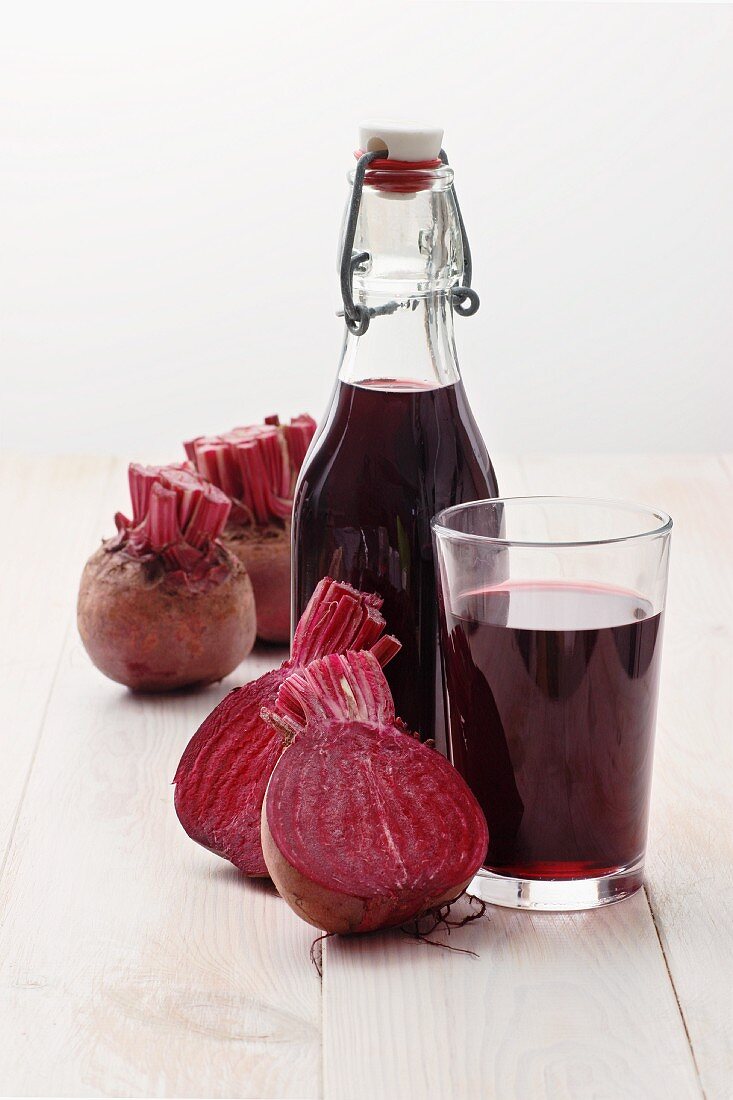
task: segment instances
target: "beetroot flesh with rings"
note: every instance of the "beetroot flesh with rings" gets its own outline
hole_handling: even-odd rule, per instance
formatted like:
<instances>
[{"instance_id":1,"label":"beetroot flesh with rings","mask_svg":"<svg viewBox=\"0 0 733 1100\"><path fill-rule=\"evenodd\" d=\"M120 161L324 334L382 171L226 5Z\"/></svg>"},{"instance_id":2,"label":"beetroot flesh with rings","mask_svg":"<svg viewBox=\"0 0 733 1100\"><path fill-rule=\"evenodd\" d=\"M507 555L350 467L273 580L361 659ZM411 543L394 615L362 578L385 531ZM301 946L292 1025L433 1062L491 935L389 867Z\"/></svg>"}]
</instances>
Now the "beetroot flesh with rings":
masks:
<instances>
[{"instance_id":1,"label":"beetroot flesh with rings","mask_svg":"<svg viewBox=\"0 0 733 1100\"><path fill-rule=\"evenodd\" d=\"M117 536L104 542L86 564L80 584L77 613L79 631L87 652L98 669L113 680L139 691L163 691L220 680L232 671L251 650L255 640L255 613L252 586L243 565L219 541L232 505L224 494L186 465L147 467L133 463L128 471L133 517L116 514Z\"/></svg>"},{"instance_id":2,"label":"beetroot flesh with rings","mask_svg":"<svg viewBox=\"0 0 733 1100\"><path fill-rule=\"evenodd\" d=\"M284 747L283 733L262 718L261 710L274 707L279 689L290 672L325 654L359 648L371 648L376 660L385 663L400 649L395 639L383 635L385 621L380 612L381 598L356 591L351 586L326 578L319 583L296 629L290 659L277 669L229 693L202 724L186 748L175 775L175 808L182 826L193 840L229 861L249 876L268 876L262 852L260 830L262 800L272 770Z\"/></svg>"},{"instance_id":3,"label":"beetroot flesh with rings","mask_svg":"<svg viewBox=\"0 0 733 1100\"><path fill-rule=\"evenodd\" d=\"M481 807L461 776L440 753L416 739L395 716L393 699L379 664L369 652L327 656L292 674L280 686L276 706L267 718L292 741L273 769L262 809L262 843L266 864L278 891L303 920L329 933L359 933L402 924L452 901L464 892L486 857L489 833Z\"/></svg>"},{"instance_id":4,"label":"beetroot flesh with rings","mask_svg":"<svg viewBox=\"0 0 733 1100\"><path fill-rule=\"evenodd\" d=\"M317 425L311 416L303 414L282 425L277 416L266 417L264 424L236 428L221 435L198 437L184 444L187 456L201 474L225 493L232 503L232 510L222 538L224 543L244 564L251 578L255 596L258 637L263 641L285 643L290 639L290 525L296 479Z\"/></svg>"}]
</instances>

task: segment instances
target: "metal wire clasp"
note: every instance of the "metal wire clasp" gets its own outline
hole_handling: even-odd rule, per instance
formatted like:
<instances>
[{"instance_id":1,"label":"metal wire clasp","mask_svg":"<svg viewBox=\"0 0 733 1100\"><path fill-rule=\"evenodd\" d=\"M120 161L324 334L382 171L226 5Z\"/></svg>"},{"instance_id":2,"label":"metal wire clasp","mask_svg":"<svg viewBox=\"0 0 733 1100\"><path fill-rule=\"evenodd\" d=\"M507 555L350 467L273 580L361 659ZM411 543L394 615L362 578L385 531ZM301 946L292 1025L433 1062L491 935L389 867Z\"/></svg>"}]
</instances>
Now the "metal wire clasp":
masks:
<instances>
[{"instance_id":1,"label":"metal wire clasp","mask_svg":"<svg viewBox=\"0 0 733 1100\"><path fill-rule=\"evenodd\" d=\"M464 261L464 273L462 283L452 290L455 310L462 316L471 316L479 310L480 300L477 292L471 288L472 274L472 256L463 218L454 185L452 185L453 195L458 218L461 237ZM448 165L448 159L445 151L441 148L439 156L443 164Z\"/></svg>"},{"instance_id":2,"label":"metal wire clasp","mask_svg":"<svg viewBox=\"0 0 733 1100\"><path fill-rule=\"evenodd\" d=\"M353 186L345 227L340 264L340 282L345 324L353 335L360 336L367 331L370 321L369 311L363 306L355 303L353 297L353 275L357 267L371 258L368 252L354 252L353 248L365 174L368 167L374 160L386 157L384 151L367 152L359 158L355 171Z\"/></svg>"},{"instance_id":3,"label":"metal wire clasp","mask_svg":"<svg viewBox=\"0 0 733 1100\"><path fill-rule=\"evenodd\" d=\"M375 160L388 158L386 149L363 154L357 162L345 227L339 270L344 322L353 335L360 336L367 332L372 316L395 312L398 307L397 303L390 303L377 309L369 309L353 300L353 279L355 270L371 258L368 251L355 252L353 248L365 176L368 167ZM464 223L454 186L452 186L461 236L464 260L464 273L462 283L452 288L452 296L456 312L462 316L470 316L476 313L480 304L479 295L471 288L472 270L472 258ZM441 149L438 156L445 166L449 163L445 151Z\"/></svg>"}]
</instances>

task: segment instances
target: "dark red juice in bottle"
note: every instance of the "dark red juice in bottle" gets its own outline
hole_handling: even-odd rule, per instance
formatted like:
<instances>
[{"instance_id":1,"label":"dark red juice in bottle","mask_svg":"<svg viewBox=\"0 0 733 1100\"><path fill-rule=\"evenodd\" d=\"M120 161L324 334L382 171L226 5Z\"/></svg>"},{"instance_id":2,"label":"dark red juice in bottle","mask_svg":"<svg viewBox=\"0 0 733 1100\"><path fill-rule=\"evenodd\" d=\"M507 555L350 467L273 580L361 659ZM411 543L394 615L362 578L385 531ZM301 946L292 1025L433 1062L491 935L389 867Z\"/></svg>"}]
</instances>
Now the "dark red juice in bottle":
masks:
<instances>
[{"instance_id":1,"label":"dark red juice in bottle","mask_svg":"<svg viewBox=\"0 0 733 1100\"><path fill-rule=\"evenodd\" d=\"M452 760L473 788L485 812L491 837L486 866L495 872L520 878L568 879L604 874L634 865L645 849L663 619L639 595L600 586L506 581L497 587L465 593L447 613L446 666L451 718L450 747Z\"/></svg>"},{"instance_id":2,"label":"dark red juice in bottle","mask_svg":"<svg viewBox=\"0 0 733 1100\"><path fill-rule=\"evenodd\" d=\"M497 486L489 456L467 402L457 358L453 315L473 316L480 301L471 285L472 269L469 245L453 187L453 171L445 162L440 128L371 120L362 125L339 251L339 272L345 331L337 382L327 414L303 464L295 494L292 531L293 623L299 618L318 581L327 575L381 595L387 626L403 646L386 670L399 716L414 730L446 751L444 696L438 644L438 613L430 521L437 512L453 505L497 495Z\"/></svg>"},{"instance_id":3,"label":"dark red juice in bottle","mask_svg":"<svg viewBox=\"0 0 733 1100\"><path fill-rule=\"evenodd\" d=\"M497 487L492 465L467 403L461 381L442 387L406 380L371 379L354 384L339 380L330 412L306 462L296 494L293 518L295 616L299 616L319 580L326 574L381 595L389 631L400 639L403 649L386 669L399 715L425 739L432 738L445 748L444 711L437 645L438 622L430 520L435 513L452 504L495 496Z\"/></svg>"}]
</instances>

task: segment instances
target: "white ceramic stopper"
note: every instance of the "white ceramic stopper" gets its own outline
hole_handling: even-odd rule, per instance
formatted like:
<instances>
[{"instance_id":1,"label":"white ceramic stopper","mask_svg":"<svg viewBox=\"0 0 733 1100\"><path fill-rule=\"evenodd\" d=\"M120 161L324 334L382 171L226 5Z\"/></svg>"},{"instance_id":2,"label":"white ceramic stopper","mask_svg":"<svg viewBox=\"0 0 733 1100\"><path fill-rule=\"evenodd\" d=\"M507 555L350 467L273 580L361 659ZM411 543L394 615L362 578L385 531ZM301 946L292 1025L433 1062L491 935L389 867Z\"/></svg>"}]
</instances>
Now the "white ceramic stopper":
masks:
<instances>
[{"instance_id":1,"label":"white ceramic stopper","mask_svg":"<svg viewBox=\"0 0 733 1100\"><path fill-rule=\"evenodd\" d=\"M442 144L444 129L420 124L377 119L364 121L359 127L359 148L367 153L387 148L389 159L409 162L432 160L438 157Z\"/></svg>"}]
</instances>

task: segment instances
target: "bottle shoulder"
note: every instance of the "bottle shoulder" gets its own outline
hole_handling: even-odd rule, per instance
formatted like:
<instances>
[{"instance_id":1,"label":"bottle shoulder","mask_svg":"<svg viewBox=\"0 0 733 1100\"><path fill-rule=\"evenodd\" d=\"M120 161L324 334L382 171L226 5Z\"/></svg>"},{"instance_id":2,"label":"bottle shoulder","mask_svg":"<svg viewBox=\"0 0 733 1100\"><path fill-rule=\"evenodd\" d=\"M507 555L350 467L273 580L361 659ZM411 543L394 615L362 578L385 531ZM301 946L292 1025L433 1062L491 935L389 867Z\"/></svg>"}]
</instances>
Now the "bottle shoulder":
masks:
<instances>
[{"instance_id":1,"label":"bottle shoulder","mask_svg":"<svg viewBox=\"0 0 733 1100\"><path fill-rule=\"evenodd\" d=\"M488 453L459 382L450 386L410 390L382 389L339 383L328 416L302 469L296 493L296 511L307 501L327 499L342 508L358 497L366 497L373 503L381 501L387 510L399 499L401 508L412 501L417 509L429 502L458 502L496 493L496 483Z\"/></svg>"}]
</instances>

